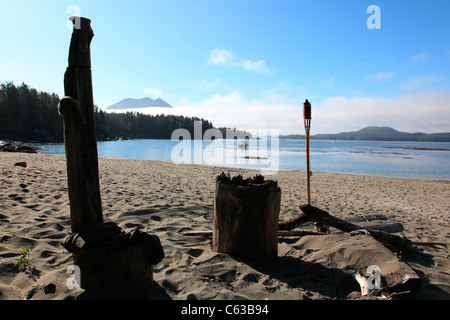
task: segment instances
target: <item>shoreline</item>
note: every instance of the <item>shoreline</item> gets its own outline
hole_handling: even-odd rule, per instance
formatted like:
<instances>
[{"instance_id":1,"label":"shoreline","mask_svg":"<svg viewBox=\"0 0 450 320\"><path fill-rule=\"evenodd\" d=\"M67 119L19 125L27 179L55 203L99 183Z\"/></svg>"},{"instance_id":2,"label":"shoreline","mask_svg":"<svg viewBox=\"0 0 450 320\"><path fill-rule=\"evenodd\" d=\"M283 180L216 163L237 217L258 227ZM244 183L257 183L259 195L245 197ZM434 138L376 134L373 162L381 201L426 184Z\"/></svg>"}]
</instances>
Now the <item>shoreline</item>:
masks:
<instances>
[{"instance_id":1,"label":"shoreline","mask_svg":"<svg viewBox=\"0 0 450 320\"><path fill-rule=\"evenodd\" d=\"M278 239L279 252L277 262L263 263L252 262L213 252L210 239L205 237L185 237L184 232L212 229L215 177L222 172L249 177L259 174L259 170L229 168L151 160L130 160L118 158L99 157L99 173L104 221L113 221L125 229L137 227L146 232L154 232L161 240L166 256L154 269L155 288L139 298L183 300L194 298L208 300L248 299L293 300L327 300L335 298L335 288L329 272L364 264L381 264L382 254L388 254L368 237L350 237L334 230L331 235ZM65 155L10 153L0 153L0 299L25 299L25 295L34 287L50 283L57 286L53 294L37 290L32 299L97 299L81 290L70 290L66 287L67 267L73 263L71 256L60 244L70 232L70 209L68 200ZM393 221L401 223L405 230L399 234L413 241L450 243L450 181L418 178L392 178L315 172L311 178L311 192L312 204L339 218L349 218L362 215L383 214ZM419 246L411 254L386 256L386 258L408 264L420 276L422 285L417 295L418 299L450 299L449 250L443 246ZM266 178L278 181L281 192L280 222L289 219L299 214L298 206L306 202L306 179L304 171L280 171L275 175ZM20 253L25 246L32 246L28 271L20 271L14 266ZM27 162L27 168L14 166L18 162ZM325 271L321 278L316 279L311 275ZM363 243L365 250L355 250ZM359 245L351 244L357 238Z\"/></svg>"},{"instance_id":2,"label":"shoreline","mask_svg":"<svg viewBox=\"0 0 450 320\"><path fill-rule=\"evenodd\" d=\"M311 155L317 156L317 165L312 168L314 172L324 172L386 177L402 177L450 180L447 152L441 151L448 149L446 144L437 145L433 143L419 144L413 144L414 149L422 150L401 150L406 148L410 149L411 143L405 145L396 143L388 145L376 143L365 146L364 141L355 141L355 148L352 143L343 142L333 147L326 140L317 145L317 150L312 150ZM188 163L196 163L204 165L254 169L261 167L264 171L272 170L304 171L304 160L300 154L305 150L291 150L292 145L282 145L279 154L267 158L266 151L262 156L254 148L245 154L235 154L234 160L225 154L227 148L219 153L220 160L213 158L212 162L203 157L211 157L208 147L203 145L204 150L201 159L187 159ZM170 143L171 140L157 140L153 139L115 144L117 142L99 142L98 150L99 156L108 156L139 159L153 158L159 161L171 161L174 143ZM36 152L42 154L64 154L64 143L35 145L44 149ZM154 148L163 148L163 152L156 155L154 151L148 156L145 148L150 151ZM301 148L301 144L296 143L295 148ZM298 152L295 156L290 154L294 151Z\"/></svg>"},{"instance_id":3,"label":"shoreline","mask_svg":"<svg viewBox=\"0 0 450 320\"><path fill-rule=\"evenodd\" d=\"M258 173L262 173L260 169L244 167L230 167L215 165L206 164L184 163L178 164L173 161L159 160L137 159L131 159L115 157L102 156L98 158L101 159L123 160L128 161L140 161L159 162L166 163L174 165L188 165L210 167L216 168L217 170L230 171L236 171L241 170ZM361 177L396 179L423 180L442 181L446 181L450 182L450 177L449 179L443 178L433 178L413 177L391 176L384 176L363 174L353 173L331 172L327 171L311 171L312 175L317 174L345 175ZM279 172L290 173L288 172L306 174L306 170L282 169L278 169L276 174L268 174L267 177L270 177L277 174ZM56 153L51 155L57 155Z\"/></svg>"},{"instance_id":4,"label":"shoreline","mask_svg":"<svg viewBox=\"0 0 450 320\"><path fill-rule=\"evenodd\" d=\"M318 173L321 174L323 173L328 174L345 175L365 177L383 178L404 179L414 179L444 181L450 181L450 178L440 178L418 177L394 176L388 176L376 175L353 173L338 172L322 171L312 171L312 174ZM224 170L241 170L256 171L261 172L261 170L256 168L224 166L220 166L215 164L205 164L185 163L181 163L181 165L190 165L210 167L221 168ZM98 158L122 160L131 161L141 161L158 162L169 163L175 165L179 165L174 161L161 160L141 159L131 159L109 156L99 156ZM65 156L65 154L55 154L35 152L16 152L0 151L0 153L15 153L44 155ZM277 172L303 172L304 175L306 170L286 169L278 169ZM272 174L267 175L271 176Z\"/></svg>"}]
</instances>

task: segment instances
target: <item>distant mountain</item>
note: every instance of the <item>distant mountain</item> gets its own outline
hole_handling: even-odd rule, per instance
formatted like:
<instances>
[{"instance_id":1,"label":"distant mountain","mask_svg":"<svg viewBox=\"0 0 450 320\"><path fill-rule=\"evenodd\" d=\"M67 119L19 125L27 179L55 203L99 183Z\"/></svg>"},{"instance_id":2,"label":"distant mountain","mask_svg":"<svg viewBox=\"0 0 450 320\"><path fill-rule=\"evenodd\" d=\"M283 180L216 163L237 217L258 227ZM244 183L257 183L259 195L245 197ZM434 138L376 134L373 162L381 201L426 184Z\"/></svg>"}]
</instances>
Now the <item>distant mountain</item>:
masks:
<instances>
[{"instance_id":1,"label":"distant mountain","mask_svg":"<svg viewBox=\"0 0 450 320\"><path fill-rule=\"evenodd\" d=\"M172 106L162 99L158 98L154 100L150 98L146 97L141 99L136 99L128 98L121 101L106 108L109 110L126 109L146 108L149 107L157 107L172 108Z\"/></svg>"},{"instance_id":2,"label":"distant mountain","mask_svg":"<svg viewBox=\"0 0 450 320\"><path fill-rule=\"evenodd\" d=\"M369 126L358 131L344 132L336 134L317 134L310 137L311 139L320 140L342 140L385 141L412 141L435 142L450 142L450 133L436 133L428 134L419 132L415 133L411 133L401 132L392 128L388 127ZM305 139L304 135L295 134L293 135L284 135L280 136L280 139Z\"/></svg>"}]
</instances>

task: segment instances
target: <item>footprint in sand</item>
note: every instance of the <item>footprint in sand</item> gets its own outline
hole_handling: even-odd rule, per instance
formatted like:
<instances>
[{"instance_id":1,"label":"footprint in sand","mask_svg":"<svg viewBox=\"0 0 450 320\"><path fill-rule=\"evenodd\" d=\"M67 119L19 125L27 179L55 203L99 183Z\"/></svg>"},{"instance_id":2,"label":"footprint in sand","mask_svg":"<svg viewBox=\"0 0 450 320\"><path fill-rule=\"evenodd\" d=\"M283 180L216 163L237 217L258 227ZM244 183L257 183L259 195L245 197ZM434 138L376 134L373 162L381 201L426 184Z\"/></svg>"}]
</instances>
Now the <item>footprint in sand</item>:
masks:
<instances>
[{"instance_id":1,"label":"footprint in sand","mask_svg":"<svg viewBox=\"0 0 450 320\"><path fill-rule=\"evenodd\" d=\"M188 254L194 257L198 257L202 254L204 250L200 248L191 248L187 250L187 254Z\"/></svg>"},{"instance_id":2,"label":"footprint in sand","mask_svg":"<svg viewBox=\"0 0 450 320\"><path fill-rule=\"evenodd\" d=\"M247 282L256 283L258 283L261 277L261 276L255 273L247 273L242 279Z\"/></svg>"},{"instance_id":3,"label":"footprint in sand","mask_svg":"<svg viewBox=\"0 0 450 320\"><path fill-rule=\"evenodd\" d=\"M14 199L13 200L23 203L27 203L24 201L23 202L23 197L22 197L17 194L11 194L7 197Z\"/></svg>"}]
</instances>

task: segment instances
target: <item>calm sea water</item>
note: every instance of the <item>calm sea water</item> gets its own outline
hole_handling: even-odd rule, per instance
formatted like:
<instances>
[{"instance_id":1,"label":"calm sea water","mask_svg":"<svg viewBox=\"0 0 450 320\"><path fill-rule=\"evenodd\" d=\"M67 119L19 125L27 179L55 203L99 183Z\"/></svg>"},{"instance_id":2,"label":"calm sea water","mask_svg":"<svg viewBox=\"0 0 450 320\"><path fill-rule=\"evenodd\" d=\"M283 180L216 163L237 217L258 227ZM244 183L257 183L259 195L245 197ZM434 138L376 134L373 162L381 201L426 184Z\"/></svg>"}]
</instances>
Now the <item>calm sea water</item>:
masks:
<instances>
[{"instance_id":1,"label":"calm sea water","mask_svg":"<svg viewBox=\"0 0 450 320\"><path fill-rule=\"evenodd\" d=\"M244 168L256 168L270 171L283 170L306 170L305 140L250 140L247 151L237 146L243 141L229 140L203 141L197 140L176 141L168 140L150 140L144 139L118 141L98 142L98 156L103 157L115 157L128 159L169 161ZM376 176L429 178L438 179L450 179L450 143L393 142L373 141L332 141L310 140L310 163L311 171L341 173ZM39 144L43 150L39 153L56 154L64 154L64 144Z\"/></svg>"}]
</instances>

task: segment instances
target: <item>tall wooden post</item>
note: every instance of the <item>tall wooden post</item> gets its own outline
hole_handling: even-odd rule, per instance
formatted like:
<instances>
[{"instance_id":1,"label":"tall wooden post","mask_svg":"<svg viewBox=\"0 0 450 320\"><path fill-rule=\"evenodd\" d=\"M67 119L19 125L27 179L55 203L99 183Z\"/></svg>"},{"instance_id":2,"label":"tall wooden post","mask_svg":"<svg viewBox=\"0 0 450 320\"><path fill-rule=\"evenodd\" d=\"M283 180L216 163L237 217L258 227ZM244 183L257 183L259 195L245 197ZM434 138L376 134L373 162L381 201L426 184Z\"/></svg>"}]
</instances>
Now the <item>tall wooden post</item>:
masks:
<instances>
[{"instance_id":1,"label":"tall wooden post","mask_svg":"<svg viewBox=\"0 0 450 320\"><path fill-rule=\"evenodd\" d=\"M64 83L65 95L58 105L58 111L63 118L64 136L67 164L68 187L72 233L63 244L72 254L74 262L80 269L81 288L97 293L118 293L133 294L149 289L153 284L153 263L158 263L164 255L158 236L150 236L140 232L126 233L113 223L104 223L103 219L100 192L96 133L95 131L90 52L90 43L94 35L90 25L91 20L80 17L72 17L75 26L72 35L69 52L69 65L65 72Z\"/></svg>"},{"instance_id":2,"label":"tall wooden post","mask_svg":"<svg viewBox=\"0 0 450 320\"><path fill-rule=\"evenodd\" d=\"M69 64L66 70L64 80L65 97L59 102L58 111L63 116L64 138L66 156L72 232L79 232L84 228L103 221L100 190L98 167L97 142L94 121L94 105L92 87L90 44L94 34L91 28L89 19L78 17L70 17L73 22L78 28L74 27L69 50Z\"/></svg>"},{"instance_id":3,"label":"tall wooden post","mask_svg":"<svg viewBox=\"0 0 450 320\"><path fill-rule=\"evenodd\" d=\"M303 106L303 113L305 130L306 148L306 163L307 185L307 204L311 204L310 187L310 177L311 175L309 157L309 136L310 132L311 116L311 105L307 99L306 99Z\"/></svg>"}]
</instances>

